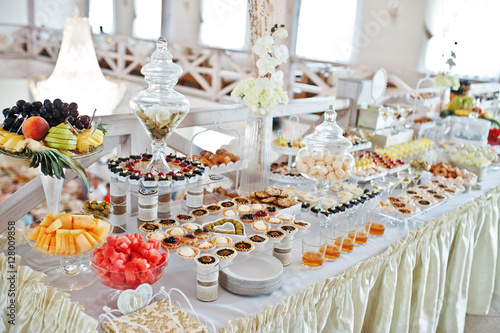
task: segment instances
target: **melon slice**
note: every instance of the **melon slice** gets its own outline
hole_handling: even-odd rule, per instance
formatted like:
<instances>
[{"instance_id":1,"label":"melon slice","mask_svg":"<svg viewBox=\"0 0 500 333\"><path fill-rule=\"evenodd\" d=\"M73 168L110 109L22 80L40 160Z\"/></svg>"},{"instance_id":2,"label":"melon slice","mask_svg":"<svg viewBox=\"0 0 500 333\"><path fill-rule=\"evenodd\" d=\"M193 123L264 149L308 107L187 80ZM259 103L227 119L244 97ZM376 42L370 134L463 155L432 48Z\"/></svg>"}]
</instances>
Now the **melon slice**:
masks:
<instances>
[{"instance_id":1,"label":"melon slice","mask_svg":"<svg viewBox=\"0 0 500 333\"><path fill-rule=\"evenodd\" d=\"M81 229L92 230L97 226L97 220L94 219L88 216L83 215L81 216L73 216L73 228L77 229Z\"/></svg>"},{"instance_id":2,"label":"melon slice","mask_svg":"<svg viewBox=\"0 0 500 333\"><path fill-rule=\"evenodd\" d=\"M110 229L110 224L104 221L98 219L97 226L91 231L95 234L101 239L106 237L109 233Z\"/></svg>"},{"instance_id":3,"label":"melon slice","mask_svg":"<svg viewBox=\"0 0 500 333\"><path fill-rule=\"evenodd\" d=\"M56 243L56 237L54 236L53 235L50 239L49 249L48 253L52 255L56 254L55 253Z\"/></svg>"},{"instance_id":4,"label":"melon slice","mask_svg":"<svg viewBox=\"0 0 500 333\"><path fill-rule=\"evenodd\" d=\"M47 234L43 245L43 250L44 252L48 252L49 251L49 247L51 240L52 236L49 234Z\"/></svg>"},{"instance_id":5,"label":"melon slice","mask_svg":"<svg viewBox=\"0 0 500 333\"><path fill-rule=\"evenodd\" d=\"M46 234L46 227L41 226L40 229L38 236L35 243L36 243L37 246L34 247L37 247L43 244L42 242L44 234L45 236Z\"/></svg>"},{"instance_id":6,"label":"melon slice","mask_svg":"<svg viewBox=\"0 0 500 333\"><path fill-rule=\"evenodd\" d=\"M67 238L68 238L69 250L69 254L72 255L76 254L77 252L77 248L76 250L74 236L72 235L68 235Z\"/></svg>"},{"instance_id":7,"label":"melon slice","mask_svg":"<svg viewBox=\"0 0 500 333\"><path fill-rule=\"evenodd\" d=\"M91 244L84 235L84 233L82 233L75 237L75 241L79 248L81 253L86 253L92 250L93 246Z\"/></svg>"},{"instance_id":8,"label":"melon slice","mask_svg":"<svg viewBox=\"0 0 500 333\"><path fill-rule=\"evenodd\" d=\"M36 228L32 230L27 234L27 238L32 241L36 241L38 236L41 229L40 225L39 227L38 225Z\"/></svg>"},{"instance_id":9,"label":"melon slice","mask_svg":"<svg viewBox=\"0 0 500 333\"><path fill-rule=\"evenodd\" d=\"M46 216L44 218L40 224L41 227L48 227L54 220L51 213L49 211Z\"/></svg>"},{"instance_id":10,"label":"melon slice","mask_svg":"<svg viewBox=\"0 0 500 333\"><path fill-rule=\"evenodd\" d=\"M62 221L60 219L56 219L55 221L51 223L49 227L46 229L46 233L51 233L62 227Z\"/></svg>"}]
</instances>

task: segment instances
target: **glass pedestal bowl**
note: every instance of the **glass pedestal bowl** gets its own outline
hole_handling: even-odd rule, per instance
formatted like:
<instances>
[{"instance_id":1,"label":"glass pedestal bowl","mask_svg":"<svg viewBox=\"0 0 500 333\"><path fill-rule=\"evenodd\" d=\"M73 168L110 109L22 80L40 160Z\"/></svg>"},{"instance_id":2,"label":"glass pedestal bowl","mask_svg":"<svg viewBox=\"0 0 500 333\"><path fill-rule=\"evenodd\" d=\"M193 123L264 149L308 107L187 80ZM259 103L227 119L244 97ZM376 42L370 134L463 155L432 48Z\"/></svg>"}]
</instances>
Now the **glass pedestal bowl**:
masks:
<instances>
[{"instance_id":1,"label":"glass pedestal bowl","mask_svg":"<svg viewBox=\"0 0 500 333\"><path fill-rule=\"evenodd\" d=\"M47 276L45 282L59 290L64 291L71 291L80 290L94 283L96 279L94 275L87 265L82 264L82 258L96 247L100 246L105 239L112 231L112 224L107 220L100 218L98 223L104 223L99 226L105 228L100 237L96 234L83 229L64 229L60 228L50 233L45 233L44 227L41 220L37 220L24 230L24 237L33 249L45 255L55 257L59 259L59 267L53 267L44 272Z\"/></svg>"},{"instance_id":2,"label":"glass pedestal bowl","mask_svg":"<svg viewBox=\"0 0 500 333\"><path fill-rule=\"evenodd\" d=\"M113 257L108 256L106 250L101 253L95 249L90 256L92 270L96 278L103 284L108 287L116 290L110 293L106 299L106 306L113 308L117 308L117 301L119 296L123 290L134 289L145 283L152 285L159 280L168 264L168 255L163 255L159 263L154 265L149 262L150 267L141 271L138 263L137 266L133 259L125 264L123 259L108 259ZM107 259L109 263L102 264ZM123 253L116 252L119 256ZM121 260L120 264L116 263ZM116 268L121 265L121 268Z\"/></svg>"}]
</instances>

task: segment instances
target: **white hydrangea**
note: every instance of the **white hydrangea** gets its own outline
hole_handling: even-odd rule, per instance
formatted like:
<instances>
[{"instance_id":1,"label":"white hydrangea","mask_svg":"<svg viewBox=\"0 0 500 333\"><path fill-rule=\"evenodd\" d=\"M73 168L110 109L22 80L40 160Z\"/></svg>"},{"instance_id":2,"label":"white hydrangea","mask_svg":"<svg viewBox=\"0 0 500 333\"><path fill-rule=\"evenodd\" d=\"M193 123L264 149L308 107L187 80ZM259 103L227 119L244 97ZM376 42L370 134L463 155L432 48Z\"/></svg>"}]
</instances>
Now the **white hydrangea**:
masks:
<instances>
[{"instance_id":1,"label":"white hydrangea","mask_svg":"<svg viewBox=\"0 0 500 333\"><path fill-rule=\"evenodd\" d=\"M282 63L286 62L289 57L289 55L288 48L284 45L275 45L273 48L274 57L275 57L278 63L278 65Z\"/></svg>"},{"instance_id":2,"label":"white hydrangea","mask_svg":"<svg viewBox=\"0 0 500 333\"><path fill-rule=\"evenodd\" d=\"M274 44L274 40L271 36L267 35L268 36L264 36L257 39L253 47L252 46L252 51L260 57L263 57L268 54L272 51L272 47Z\"/></svg>"},{"instance_id":3,"label":"white hydrangea","mask_svg":"<svg viewBox=\"0 0 500 333\"><path fill-rule=\"evenodd\" d=\"M259 72L259 76L265 76L266 74L274 72L277 65L278 65L278 61L276 58L272 57L268 54L266 54L258 59L256 63Z\"/></svg>"}]
</instances>

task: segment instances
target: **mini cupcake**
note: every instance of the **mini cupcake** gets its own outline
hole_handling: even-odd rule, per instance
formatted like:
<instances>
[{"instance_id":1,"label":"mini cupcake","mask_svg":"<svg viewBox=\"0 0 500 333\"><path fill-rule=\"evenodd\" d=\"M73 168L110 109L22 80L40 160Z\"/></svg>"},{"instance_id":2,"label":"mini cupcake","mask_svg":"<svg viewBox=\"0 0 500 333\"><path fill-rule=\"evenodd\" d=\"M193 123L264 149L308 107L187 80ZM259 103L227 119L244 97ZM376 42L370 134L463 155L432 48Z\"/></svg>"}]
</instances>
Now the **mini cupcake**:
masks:
<instances>
[{"instance_id":1,"label":"mini cupcake","mask_svg":"<svg viewBox=\"0 0 500 333\"><path fill-rule=\"evenodd\" d=\"M231 209L237 206L236 205L234 202L230 201L225 201L221 203L220 202L220 206L224 209Z\"/></svg>"},{"instance_id":2,"label":"mini cupcake","mask_svg":"<svg viewBox=\"0 0 500 333\"><path fill-rule=\"evenodd\" d=\"M289 224L293 222L294 221L294 217L290 215L284 214L280 214L275 217L279 218L283 223L287 223Z\"/></svg>"},{"instance_id":3,"label":"mini cupcake","mask_svg":"<svg viewBox=\"0 0 500 333\"><path fill-rule=\"evenodd\" d=\"M178 250L177 251L178 256L183 259L188 260L194 259L200 252L200 250L196 248L190 246L187 246L183 247Z\"/></svg>"},{"instance_id":4,"label":"mini cupcake","mask_svg":"<svg viewBox=\"0 0 500 333\"><path fill-rule=\"evenodd\" d=\"M205 208L209 213L211 215L215 215L219 214L222 210L222 206L220 205L213 204L205 207Z\"/></svg>"},{"instance_id":5,"label":"mini cupcake","mask_svg":"<svg viewBox=\"0 0 500 333\"><path fill-rule=\"evenodd\" d=\"M274 206L267 206L266 209L268 213L270 216L274 216L278 214L279 210Z\"/></svg>"},{"instance_id":6,"label":"mini cupcake","mask_svg":"<svg viewBox=\"0 0 500 333\"><path fill-rule=\"evenodd\" d=\"M196 221L198 222L202 222L209 214L209 212L207 209L199 208L200 209L195 209L190 212L190 214L194 216Z\"/></svg>"},{"instance_id":7,"label":"mini cupcake","mask_svg":"<svg viewBox=\"0 0 500 333\"><path fill-rule=\"evenodd\" d=\"M180 223L182 223L193 222L195 218L194 217L194 216L190 214L180 213L175 215L175 219Z\"/></svg>"},{"instance_id":8,"label":"mini cupcake","mask_svg":"<svg viewBox=\"0 0 500 333\"><path fill-rule=\"evenodd\" d=\"M180 185L184 185L186 183L186 179L184 175L183 174L178 172L179 173L176 173L172 176L172 180L173 184L178 186Z\"/></svg>"},{"instance_id":9,"label":"mini cupcake","mask_svg":"<svg viewBox=\"0 0 500 333\"><path fill-rule=\"evenodd\" d=\"M146 233L151 233L156 232L161 230L161 228L159 224L150 222L146 222L142 224L141 224L139 228L142 231Z\"/></svg>"},{"instance_id":10,"label":"mini cupcake","mask_svg":"<svg viewBox=\"0 0 500 333\"><path fill-rule=\"evenodd\" d=\"M150 173L145 173L147 174L143 174L142 181L143 186L146 187L154 187L157 185L157 181L156 181L154 176Z\"/></svg>"},{"instance_id":11,"label":"mini cupcake","mask_svg":"<svg viewBox=\"0 0 500 333\"><path fill-rule=\"evenodd\" d=\"M270 230L270 226L263 220L257 220L252 223L252 227L255 231L260 232L264 232Z\"/></svg>"},{"instance_id":12,"label":"mini cupcake","mask_svg":"<svg viewBox=\"0 0 500 333\"><path fill-rule=\"evenodd\" d=\"M222 215L225 217L230 218L234 218L238 217L238 212L234 211L236 210L229 209L225 209L222 211Z\"/></svg>"},{"instance_id":13,"label":"mini cupcake","mask_svg":"<svg viewBox=\"0 0 500 333\"><path fill-rule=\"evenodd\" d=\"M228 246L232 243L232 239L230 237L224 236L216 236L218 237L214 237L211 241L212 242L218 247L224 247Z\"/></svg>"},{"instance_id":14,"label":"mini cupcake","mask_svg":"<svg viewBox=\"0 0 500 333\"><path fill-rule=\"evenodd\" d=\"M193 235L197 237L199 239L204 240L202 239L207 239L211 236L211 232L207 229L203 228L199 228L193 231Z\"/></svg>"},{"instance_id":15,"label":"mini cupcake","mask_svg":"<svg viewBox=\"0 0 500 333\"><path fill-rule=\"evenodd\" d=\"M168 251L169 250L171 250L179 248L181 245L181 238L178 236L166 236L161 242L162 248Z\"/></svg>"},{"instance_id":16,"label":"mini cupcake","mask_svg":"<svg viewBox=\"0 0 500 333\"><path fill-rule=\"evenodd\" d=\"M181 243L188 245L193 245L199 242L198 238L192 234L186 234L182 236L181 237Z\"/></svg>"},{"instance_id":17,"label":"mini cupcake","mask_svg":"<svg viewBox=\"0 0 500 333\"><path fill-rule=\"evenodd\" d=\"M169 178L166 174L160 173L158 175L158 185L161 187L166 187L170 186L172 182L172 178L171 177Z\"/></svg>"},{"instance_id":18,"label":"mini cupcake","mask_svg":"<svg viewBox=\"0 0 500 333\"><path fill-rule=\"evenodd\" d=\"M256 234L247 237L247 240L253 243L255 247L261 247L268 241L268 237L264 235L260 235Z\"/></svg>"},{"instance_id":19,"label":"mini cupcake","mask_svg":"<svg viewBox=\"0 0 500 333\"><path fill-rule=\"evenodd\" d=\"M292 224L298 228L298 232L301 232L307 230L310 226L311 224L307 222L303 221L299 221L295 220Z\"/></svg>"},{"instance_id":20,"label":"mini cupcake","mask_svg":"<svg viewBox=\"0 0 500 333\"><path fill-rule=\"evenodd\" d=\"M187 223L181 226L187 231L185 232L193 232L197 229L201 229L201 225L194 223Z\"/></svg>"},{"instance_id":21,"label":"mini cupcake","mask_svg":"<svg viewBox=\"0 0 500 333\"><path fill-rule=\"evenodd\" d=\"M266 220L269 224L274 225L279 225L283 223L282 220L277 217L268 217Z\"/></svg>"},{"instance_id":22,"label":"mini cupcake","mask_svg":"<svg viewBox=\"0 0 500 333\"><path fill-rule=\"evenodd\" d=\"M212 250L214 247L215 249L215 244L206 240L202 241L201 241L195 244L195 247L201 251L204 252Z\"/></svg>"},{"instance_id":23,"label":"mini cupcake","mask_svg":"<svg viewBox=\"0 0 500 333\"><path fill-rule=\"evenodd\" d=\"M241 221L245 223L252 223L254 220L254 215L250 213L248 214L242 214L240 218Z\"/></svg>"},{"instance_id":24,"label":"mini cupcake","mask_svg":"<svg viewBox=\"0 0 500 333\"><path fill-rule=\"evenodd\" d=\"M119 166L116 166L109 169L109 174L111 178L117 178L119 173L123 171L123 168Z\"/></svg>"},{"instance_id":25,"label":"mini cupcake","mask_svg":"<svg viewBox=\"0 0 500 333\"><path fill-rule=\"evenodd\" d=\"M117 177L119 181L123 182L127 182L132 173L130 171L124 170L119 173Z\"/></svg>"},{"instance_id":26,"label":"mini cupcake","mask_svg":"<svg viewBox=\"0 0 500 333\"><path fill-rule=\"evenodd\" d=\"M281 239L285 237L286 233L281 230L269 230L265 232L265 234L269 239L272 242L277 242L281 241Z\"/></svg>"},{"instance_id":27,"label":"mini cupcake","mask_svg":"<svg viewBox=\"0 0 500 333\"><path fill-rule=\"evenodd\" d=\"M253 243L249 241L248 241L243 240L235 242L232 246L234 250L235 249L239 254L247 254L251 252L255 247Z\"/></svg>"},{"instance_id":28,"label":"mini cupcake","mask_svg":"<svg viewBox=\"0 0 500 333\"><path fill-rule=\"evenodd\" d=\"M184 235L185 233L185 232L182 228L178 227L174 227L174 228L169 229L165 232L169 235L172 236L179 236L179 237Z\"/></svg>"},{"instance_id":29,"label":"mini cupcake","mask_svg":"<svg viewBox=\"0 0 500 333\"><path fill-rule=\"evenodd\" d=\"M178 223L176 220L172 219L161 219L163 220L159 220L157 223L163 227L164 229L167 228L173 227L179 224Z\"/></svg>"},{"instance_id":30,"label":"mini cupcake","mask_svg":"<svg viewBox=\"0 0 500 333\"><path fill-rule=\"evenodd\" d=\"M142 175L140 171L134 171L130 176L128 180L131 185L138 185L140 184L142 179Z\"/></svg>"},{"instance_id":31,"label":"mini cupcake","mask_svg":"<svg viewBox=\"0 0 500 333\"><path fill-rule=\"evenodd\" d=\"M243 197L236 197L231 200L238 205L249 205L251 203L250 199Z\"/></svg>"}]
</instances>

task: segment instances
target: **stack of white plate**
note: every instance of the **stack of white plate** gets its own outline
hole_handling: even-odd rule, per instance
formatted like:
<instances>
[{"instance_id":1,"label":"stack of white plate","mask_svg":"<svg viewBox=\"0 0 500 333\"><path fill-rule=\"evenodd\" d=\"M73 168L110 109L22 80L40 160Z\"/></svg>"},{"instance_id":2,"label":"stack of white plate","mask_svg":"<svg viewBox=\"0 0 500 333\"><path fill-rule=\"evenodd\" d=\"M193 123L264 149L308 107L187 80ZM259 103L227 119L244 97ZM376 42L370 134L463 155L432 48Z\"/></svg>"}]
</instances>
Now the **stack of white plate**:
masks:
<instances>
[{"instance_id":1,"label":"stack of white plate","mask_svg":"<svg viewBox=\"0 0 500 333\"><path fill-rule=\"evenodd\" d=\"M269 294L278 289L282 286L283 267L280 261L271 255L267 254L260 254L239 263L235 263L224 269L219 272L219 282L222 287L231 292L240 295L253 296Z\"/></svg>"}]
</instances>

